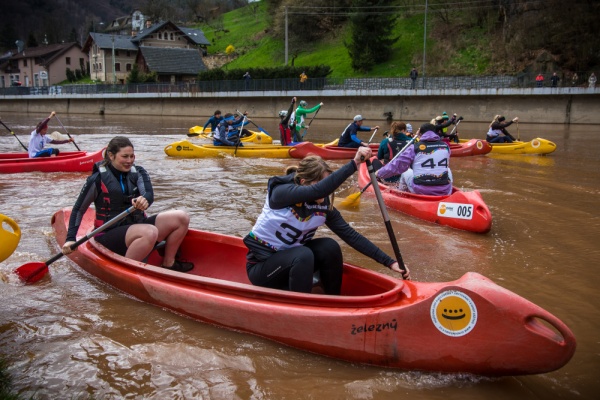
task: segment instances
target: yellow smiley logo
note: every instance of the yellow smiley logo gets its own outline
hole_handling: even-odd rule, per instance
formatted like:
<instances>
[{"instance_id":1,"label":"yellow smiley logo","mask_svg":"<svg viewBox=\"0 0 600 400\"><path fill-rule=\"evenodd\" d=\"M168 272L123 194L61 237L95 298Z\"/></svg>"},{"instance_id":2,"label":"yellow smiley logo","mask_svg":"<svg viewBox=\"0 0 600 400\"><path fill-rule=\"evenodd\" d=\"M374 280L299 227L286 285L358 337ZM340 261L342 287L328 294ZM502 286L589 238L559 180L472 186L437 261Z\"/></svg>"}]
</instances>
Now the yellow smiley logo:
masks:
<instances>
[{"instance_id":1,"label":"yellow smiley logo","mask_svg":"<svg viewBox=\"0 0 600 400\"><path fill-rule=\"evenodd\" d=\"M445 214L446 210L446 206L445 204L441 204L439 208L439 214Z\"/></svg>"},{"instance_id":2,"label":"yellow smiley logo","mask_svg":"<svg viewBox=\"0 0 600 400\"><path fill-rule=\"evenodd\" d=\"M432 304L430 312L433 323L441 332L449 336L462 336L468 333L475 327L477 320L477 310L475 305L469 296L464 293L457 291L452 290L441 293L437 296Z\"/></svg>"},{"instance_id":3,"label":"yellow smiley logo","mask_svg":"<svg viewBox=\"0 0 600 400\"><path fill-rule=\"evenodd\" d=\"M422 143L419 147L420 150L425 150L426 148L427 147L423 144Z\"/></svg>"}]
</instances>

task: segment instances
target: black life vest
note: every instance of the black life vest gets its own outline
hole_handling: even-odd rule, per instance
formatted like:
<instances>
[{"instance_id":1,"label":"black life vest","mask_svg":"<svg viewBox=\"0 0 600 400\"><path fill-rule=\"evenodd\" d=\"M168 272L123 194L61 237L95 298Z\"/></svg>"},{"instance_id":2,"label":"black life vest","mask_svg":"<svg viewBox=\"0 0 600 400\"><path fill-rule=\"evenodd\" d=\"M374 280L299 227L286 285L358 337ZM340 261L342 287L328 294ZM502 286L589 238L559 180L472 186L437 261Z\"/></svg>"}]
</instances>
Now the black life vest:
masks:
<instances>
[{"instance_id":1,"label":"black life vest","mask_svg":"<svg viewBox=\"0 0 600 400\"><path fill-rule=\"evenodd\" d=\"M137 182L139 174L133 165L131 169L126 175L124 181L120 182L110 169L103 165L96 165L101 178L101 194L95 202L96 214L95 227L99 227L111 219L115 217L132 205L132 199L140 196L137 186ZM136 210L125 218L119 225L128 225L136 223L142 220L145 216L144 211Z\"/></svg>"}]
</instances>

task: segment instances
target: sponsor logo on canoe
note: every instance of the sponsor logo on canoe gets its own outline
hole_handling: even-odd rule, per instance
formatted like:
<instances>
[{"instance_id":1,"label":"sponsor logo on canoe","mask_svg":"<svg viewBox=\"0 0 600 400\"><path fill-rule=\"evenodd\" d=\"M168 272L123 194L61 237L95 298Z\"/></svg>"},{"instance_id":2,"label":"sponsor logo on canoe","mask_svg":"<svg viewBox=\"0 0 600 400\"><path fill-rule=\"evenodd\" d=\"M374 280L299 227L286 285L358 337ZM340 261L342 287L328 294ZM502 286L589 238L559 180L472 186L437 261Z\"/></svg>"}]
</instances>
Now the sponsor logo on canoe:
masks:
<instances>
[{"instance_id":1,"label":"sponsor logo on canoe","mask_svg":"<svg viewBox=\"0 0 600 400\"><path fill-rule=\"evenodd\" d=\"M177 151L194 151L194 149L188 146L185 146L177 145L176 148Z\"/></svg>"},{"instance_id":2,"label":"sponsor logo on canoe","mask_svg":"<svg viewBox=\"0 0 600 400\"><path fill-rule=\"evenodd\" d=\"M480 151L483 147L483 145L482 141L477 141L476 146Z\"/></svg>"},{"instance_id":3,"label":"sponsor logo on canoe","mask_svg":"<svg viewBox=\"0 0 600 400\"><path fill-rule=\"evenodd\" d=\"M93 163L94 160L92 159L91 159L84 161L80 161L80 165L88 164L89 163Z\"/></svg>"},{"instance_id":4,"label":"sponsor logo on canoe","mask_svg":"<svg viewBox=\"0 0 600 400\"><path fill-rule=\"evenodd\" d=\"M444 202L440 202L439 207L438 205L437 215L442 217L462 219L471 220L473 217L473 205L471 204L450 203Z\"/></svg>"},{"instance_id":5,"label":"sponsor logo on canoe","mask_svg":"<svg viewBox=\"0 0 600 400\"><path fill-rule=\"evenodd\" d=\"M390 322L382 323L357 325L352 324L351 330L351 334L354 335L362 333L373 332L381 332L385 330L389 330L392 329L396 332L398 324L396 319L392 319Z\"/></svg>"},{"instance_id":6,"label":"sponsor logo on canoe","mask_svg":"<svg viewBox=\"0 0 600 400\"><path fill-rule=\"evenodd\" d=\"M477 309L474 302L467 294L454 290L448 290L437 295L432 304L430 310L430 315L433 323L438 330L447 336L458 337L468 334L475 326L477 322Z\"/></svg>"}]
</instances>

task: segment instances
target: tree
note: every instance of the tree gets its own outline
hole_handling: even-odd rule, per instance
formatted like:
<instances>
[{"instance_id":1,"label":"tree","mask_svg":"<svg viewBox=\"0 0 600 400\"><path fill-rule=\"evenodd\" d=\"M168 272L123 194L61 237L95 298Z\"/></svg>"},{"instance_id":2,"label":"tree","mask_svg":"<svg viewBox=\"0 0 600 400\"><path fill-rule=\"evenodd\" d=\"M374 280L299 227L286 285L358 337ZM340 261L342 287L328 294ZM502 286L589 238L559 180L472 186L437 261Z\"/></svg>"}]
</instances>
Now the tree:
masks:
<instances>
[{"instance_id":1,"label":"tree","mask_svg":"<svg viewBox=\"0 0 600 400\"><path fill-rule=\"evenodd\" d=\"M38 47L38 43L36 38L32 31L31 33L30 31L26 44L27 48Z\"/></svg>"},{"instance_id":2,"label":"tree","mask_svg":"<svg viewBox=\"0 0 600 400\"><path fill-rule=\"evenodd\" d=\"M370 71L374 65L385 61L389 59L393 44L397 41L398 37L390 37L397 17L387 8L385 8L385 0L355 0L353 4L354 13L350 19L351 39L349 43L345 43L352 61L352 67L355 71L366 72Z\"/></svg>"}]
</instances>

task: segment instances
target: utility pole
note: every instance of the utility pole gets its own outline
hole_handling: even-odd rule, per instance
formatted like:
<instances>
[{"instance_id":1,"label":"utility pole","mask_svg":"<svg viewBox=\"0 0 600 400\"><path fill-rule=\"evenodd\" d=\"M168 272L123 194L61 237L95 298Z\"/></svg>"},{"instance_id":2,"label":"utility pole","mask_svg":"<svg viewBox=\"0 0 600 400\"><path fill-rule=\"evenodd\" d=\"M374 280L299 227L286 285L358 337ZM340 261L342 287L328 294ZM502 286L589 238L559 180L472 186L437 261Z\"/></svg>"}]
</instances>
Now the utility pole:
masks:
<instances>
[{"instance_id":1,"label":"utility pole","mask_svg":"<svg viewBox=\"0 0 600 400\"><path fill-rule=\"evenodd\" d=\"M426 0L425 5L424 27L423 51L423 58L422 73L423 85L423 89L425 89L425 85L426 63L426 47L427 25L427 20L428 4L428 0Z\"/></svg>"},{"instance_id":2,"label":"utility pole","mask_svg":"<svg viewBox=\"0 0 600 400\"><path fill-rule=\"evenodd\" d=\"M116 80L115 61L115 43L114 45L115 40L115 36L113 33L112 38L112 64L113 80L113 84L116 84Z\"/></svg>"},{"instance_id":3,"label":"utility pole","mask_svg":"<svg viewBox=\"0 0 600 400\"><path fill-rule=\"evenodd\" d=\"M288 9L286 5L285 8L285 54L285 64L287 67L288 63Z\"/></svg>"}]
</instances>

